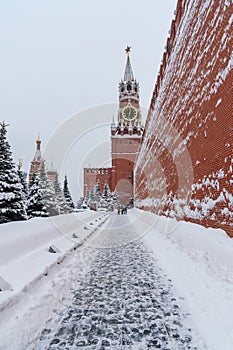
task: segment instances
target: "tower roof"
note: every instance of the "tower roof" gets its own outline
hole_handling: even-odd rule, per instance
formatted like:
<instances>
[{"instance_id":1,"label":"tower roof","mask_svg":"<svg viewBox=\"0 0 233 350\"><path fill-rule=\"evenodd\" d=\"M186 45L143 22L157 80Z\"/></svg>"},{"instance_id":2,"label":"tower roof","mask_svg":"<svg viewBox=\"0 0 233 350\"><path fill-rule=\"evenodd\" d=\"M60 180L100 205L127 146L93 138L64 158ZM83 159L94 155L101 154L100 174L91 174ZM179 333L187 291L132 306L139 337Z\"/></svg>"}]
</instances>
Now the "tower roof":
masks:
<instances>
[{"instance_id":1,"label":"tower roof","mask_svg":"<svg viewBox=\"0 0 233 350\"><path fill-rule=\"evenodd\" d=\"M130 58L130 51L131 47L127 46L127 48L125 50L127 55L127 59L126 64L124 76L124 81L130 81L134 80L134 77L132 68Z\"/></svg>"},{"instance_id":2,"label":"tower roof","mask_svg":"<svg viewBox=\"0 0 233 350\"><path fill-rule=\"evenodd\" d=\"M48 167L47 172L48 173L57 173L57 171L55 167L54 166L53 161L51 161Z\"/></svg>"},{"instance_id":3,"label":"tower roof","mask_svg":"<svg viewBox=\"0 0 233 350\"><path fill-rule=\"evenodd\" d=\"M38 162L42 161L41 148L40 150L41 142L39 134L38 137L36 141L36 145L37 144L36 150L33 161L38 161L36 162L40 161Z\"/></svg>"}]
</instances>

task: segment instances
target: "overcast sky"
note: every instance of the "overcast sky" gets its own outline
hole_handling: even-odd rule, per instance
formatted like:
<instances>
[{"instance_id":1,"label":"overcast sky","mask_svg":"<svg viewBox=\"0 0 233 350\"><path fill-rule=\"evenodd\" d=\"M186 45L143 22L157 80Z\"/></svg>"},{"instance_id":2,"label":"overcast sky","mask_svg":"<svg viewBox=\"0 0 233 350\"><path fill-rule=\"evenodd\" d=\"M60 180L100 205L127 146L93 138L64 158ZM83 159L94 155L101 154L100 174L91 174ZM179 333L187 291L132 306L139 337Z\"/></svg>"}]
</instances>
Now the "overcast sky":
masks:
<instances>
[{"instance_id":1,"label":"overcast sky","mask_svg":"<svg viewBox=\"0 0 233 350\"><path fill-rule=\"evenodd\" d=\"M28 170L29 164L35 152L35 140L39 131L41 136L43 148L59 125L72 115L90 107L107 103L114 103L118 101L118 84L123 74L126 58L124 49L128 45L132 46L131 57L134 73L140 84L141 106L148 107L161 60L166 40L174 14L177 0L147 0L141 1L127 0L41 0L37 1L27 0L1 0L0 5L0 105L1 119L9 123L8 134L15 161L22 157L24 164L24 169ZM109 114L109 121L113 118Z\"/></svg>"}]
</instances>

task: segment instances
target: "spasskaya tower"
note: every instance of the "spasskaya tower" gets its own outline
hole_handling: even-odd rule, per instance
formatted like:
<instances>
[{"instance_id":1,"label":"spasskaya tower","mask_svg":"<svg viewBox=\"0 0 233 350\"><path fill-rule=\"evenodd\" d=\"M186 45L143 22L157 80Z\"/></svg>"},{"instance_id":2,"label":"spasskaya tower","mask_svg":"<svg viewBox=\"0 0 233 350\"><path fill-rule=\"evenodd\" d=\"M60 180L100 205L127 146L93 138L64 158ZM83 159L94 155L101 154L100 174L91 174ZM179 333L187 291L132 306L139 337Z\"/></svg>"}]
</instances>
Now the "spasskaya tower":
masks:
<instances>
[{"instance_id":1,"label":"spasskaya tower","mask_svg":"<svg viewBox=\"0 0 233 350\"><path fill-rule=\"evenodd\" d=\"M97 182L102 191L105 183L107 183L111 191L117 191L119 203L124 205L133 204L133 173L134 165L141 143L143 130L142 121L142 117L139 100L139 84L136 80L133 73L130 57L130 49L129 45L126 49L126 63L124 75L119 84L119 106L117 116L117 121L113 121L111 125L112 167L110 168L99 169L93 168L84 168L84 197L91 189Z\"/></svg>"},{"instance_id":2,"label":"spasskaya tower","mask_svg":"<svg viewBox=\"0 0 233 350\"><path fill-rule=\"evenodd\" d=\"M117 123L112 122L111 129L112 157L112 182L113 188L117 190L120 203L127 204L133 203L133 172L134 164L140 145L143 131L142 124L142 118L139 101L139 84L134 77L130 59L130 47L126 47L126 53L127 57L124 75L123 79L119 82L119 106Z\"/></svg>"}]
</instances>

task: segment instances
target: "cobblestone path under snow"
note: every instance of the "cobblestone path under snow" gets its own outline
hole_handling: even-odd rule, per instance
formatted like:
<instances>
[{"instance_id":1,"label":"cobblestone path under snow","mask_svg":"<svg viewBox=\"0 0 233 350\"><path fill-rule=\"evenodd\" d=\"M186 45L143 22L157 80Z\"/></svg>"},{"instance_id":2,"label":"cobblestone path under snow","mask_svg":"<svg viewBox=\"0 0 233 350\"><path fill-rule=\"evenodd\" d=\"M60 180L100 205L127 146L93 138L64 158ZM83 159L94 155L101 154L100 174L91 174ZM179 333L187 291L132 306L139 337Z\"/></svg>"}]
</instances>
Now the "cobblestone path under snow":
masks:
<instances>
[{"instance_id":1,"label":"cobblestone path under snow","mask_svg":"<svg viewBox=\"0 0 233 350\"><path fill-rule=\"evenodd\" d=\"M187 327L177 297L173 295L172 282L168 280L141 239L136 239L133 226L129 224L127 216L118 216L114 214L110 218L106 231L101 231L101 236L91 243L101 242L102 248L93 248L97 253L92 264L81 282L74 292L73 303L64 311L63 315L55 327L48 328L43 331L38 349L63 349L91 349L95 350L102 349L159 349L163 350L184 349L196 349L192 330Z\"/></svg>"}]
</instances>

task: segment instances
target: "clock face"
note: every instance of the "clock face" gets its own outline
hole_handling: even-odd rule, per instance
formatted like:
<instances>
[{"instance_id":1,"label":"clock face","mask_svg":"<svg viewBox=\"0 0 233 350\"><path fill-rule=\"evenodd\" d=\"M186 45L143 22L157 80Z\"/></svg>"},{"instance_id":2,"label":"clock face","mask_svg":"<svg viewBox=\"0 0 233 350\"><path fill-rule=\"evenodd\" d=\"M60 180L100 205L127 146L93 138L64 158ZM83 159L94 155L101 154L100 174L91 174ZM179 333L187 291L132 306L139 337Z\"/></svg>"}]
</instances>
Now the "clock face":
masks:
<instances>
[{"instance_id":1,"label":"clock face","mask_svg":"<svg viewBox=\"0 0 233 350\"><path fill-rule=\"evenodd\" d=\"M136 108L132 106L125 106L123 109L122 114L123 118L127 121L131 121L136 119L137 115L137 113L138 113Z\"/></svg>"}]
</instances>

